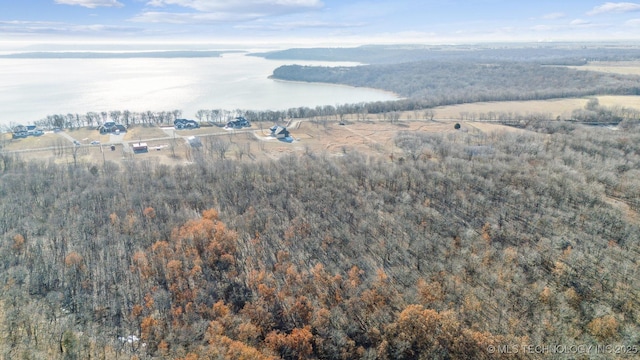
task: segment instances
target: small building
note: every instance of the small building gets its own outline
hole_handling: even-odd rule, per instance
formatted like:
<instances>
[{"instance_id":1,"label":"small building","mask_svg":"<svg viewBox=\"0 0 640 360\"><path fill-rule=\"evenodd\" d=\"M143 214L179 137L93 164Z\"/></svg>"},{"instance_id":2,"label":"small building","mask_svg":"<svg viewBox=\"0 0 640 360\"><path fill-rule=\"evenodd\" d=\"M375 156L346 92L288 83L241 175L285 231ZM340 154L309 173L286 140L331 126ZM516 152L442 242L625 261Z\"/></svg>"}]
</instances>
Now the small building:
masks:
<instances>
[{"instance_id":1,"label":"small building","mask_svg":"<svg viewBox=\"0 0 640 360\"><path fill-rule=\"evenodd\" d=\"M147 143L143 143L139 142L140 143L133 143L132 146L134 153L137 153L148 152L148 147Z\"/></svg>"},{"instance_id":2,"label":"small building","mask_svg":"<svg viewBox=\"0 0 640 360\"><path fill-rule=\"evenodd\" d=\"M276 138L279 139L283 139L288 138L290 134L286 127L276 125L270 128L271 132L271 136Z\"/></svg>"}]
</instances>

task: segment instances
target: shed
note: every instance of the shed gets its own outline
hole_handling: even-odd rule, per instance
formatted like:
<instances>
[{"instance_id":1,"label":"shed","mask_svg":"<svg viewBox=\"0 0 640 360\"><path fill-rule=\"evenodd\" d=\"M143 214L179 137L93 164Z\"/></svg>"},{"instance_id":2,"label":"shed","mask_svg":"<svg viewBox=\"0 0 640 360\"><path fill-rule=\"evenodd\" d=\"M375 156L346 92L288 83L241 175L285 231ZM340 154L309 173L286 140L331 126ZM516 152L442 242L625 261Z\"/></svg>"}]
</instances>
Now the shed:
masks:
<instances>
[{"instance_id":1,"label":"shed","mask_svg":"<svg viewBox=\"0 0 640 360\"><path fill-rule=\"evenodd\" d=\"M139 142L140 143L136 143L132 144L132 146L134 153L148 152L148 148L147 143L143 143Z\"/></svg>"}]
</instances>

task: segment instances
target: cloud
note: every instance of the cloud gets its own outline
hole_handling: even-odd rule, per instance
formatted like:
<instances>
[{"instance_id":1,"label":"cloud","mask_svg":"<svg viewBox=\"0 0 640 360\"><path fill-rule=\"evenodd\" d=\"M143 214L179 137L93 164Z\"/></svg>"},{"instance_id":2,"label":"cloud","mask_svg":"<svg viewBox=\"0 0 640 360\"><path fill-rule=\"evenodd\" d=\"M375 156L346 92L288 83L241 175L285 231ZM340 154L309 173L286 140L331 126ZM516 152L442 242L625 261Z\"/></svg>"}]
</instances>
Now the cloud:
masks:
<instances>
[{"instance_id":1,"label":"cloud","mask_svg":"<svg viewBox=\"0 0 640 360\"><path fill-rule=\"evenodd\" d=\"M591 22L581 19L575 19L570 22L570 25L574 26L578 26L587 25L591 24Z\"/></svg>"},{"instance_id":2,"label":"cloud","mask_svg":"<svg viewBox=\"0 0 640 360\"><path fill-rule=\"evenodd\" d=\"M543 24L536 25L529 27L529 31L530 30L537 33L542 32L553 32L560 33L579 30L601 28L605 28L609 26L605 24L595 24L589 21L581 19L575 19L565 24L557 24L553 25Z\"/></svg>"},{"instance_id":3,"label":"cloud","mask_svg":"<svg viewBox=\"0 0 640 360\"><path fill-rule=\"evenodd\" d=\"M551 31L557 29L557 26L543 25L535 25L531 27L530 26L530 30L537 31Z\"/></svg>"},{"instance_id":4,"label":"cloud","mask_svg":"<svg viewBox=\"0 0 640 360\"><path fill-rule=\"evenodd\" d=\"M255 23L235 26L236 29L269 31L289 31L299 29L326 29L335 30L355 28L366 26L366 23L339 23L319 21L293 21L291 22L279 22L271 24L263 24Z\"/></svg>"},{"instance_id":5,"label":"cloud","mask_svg":"<svg viewBox=\"0 0 640 360\"><path fill-rule=\"evenodd\" d=\"M138 28L97 24L89 25L79 25L60 22L34 21L0 21L0 33L25 34L49 34L53 33L58 34L91 34L114 33L138 33L142 30Z\"/></svg>"},{"instance_id":6,"label":"cloud","mask_svg":"<svg viewBox=\"0 0 640 360\"><path fill-rule=\"evenodd\" d=\"M250 21L261 17L261 14L243 13L228 13L224 12L206 13L183 13L161 12L145 12L131 19L131 21L137 22L150 23L186 24L220 23L236 22L243 21Z\"/></svg>"},{"instance_id":7,"label":"cloud","mask_svg":"<svg viewBox=\"0 0 640 360\"><path fill-rule=\"evenodd\" d=\"M116 26L98 24L90 25L74 25L62 23L46 22L14 22L6 21L0 23L0 33L19 34L92 34L125 33L140 34L141 29L132 27Z\"/></svg>"},{"instance_id":8,"label":"cloud","mask_svg":"<svg viewBox=\"0 0 640 360\"><path fill-rule=\"evenodd\" d=\"M147 2L147 6L161 8L175 6L193 10L176 12L170 11L151 11L143 12L130 20L136 22L181 24L242 22L251 21L268 17L303 12L322 8L324 4L319 0L237 0L233 1L221 0L151 0Z\"/></svg>"},{"instance_id":9,"label":"cloud","mask_svg":"<svg viewBox=\"0 0 640 360\"><path fill-rule=\"evenodd\" d=\"M614 2L608 2L602 5L595 7L590 11L586 14L591 16L596 15L607 13L620 13L633 12L640 11L640 4L636 3L624 2L612 3Z\"/></svg>"},{"instance_id":10,"label":"cloud","mask_svg":"<svg viewBox=\"0 0 640 360\"><path fill-rule=\"evenodd\" d=\"M567 15L566 14L561 12L557 12L553 13L550 13L543 16L542 18L548 20L553 20L563 18Z\"/></svg>"},{"instance_id":11,"label":"cloud","mask_svg":"<svg viewBox=\"0 0 640 360\"><path fill-rule=\"evenodd\" d=\"M283 11L288 12L322 8L325 5L319 0L236 0L232 1L226 0L151 0L147 2L147 6L160 7L174 5L186 8L190 8L202 12L228 12L245 11L265 13L277 13Z\"/></svg>"},{"instance_id":12,"label":"cloud","mask_svg":"<svg viewBox=\"0 0 640 360\"><path fill-rule=\"evenodd\" d=\"M123 7L123 4L116 0L55 0L55 3L65 5L76 5L88 8L105 7Z\"/></svg>"}]
</instances>

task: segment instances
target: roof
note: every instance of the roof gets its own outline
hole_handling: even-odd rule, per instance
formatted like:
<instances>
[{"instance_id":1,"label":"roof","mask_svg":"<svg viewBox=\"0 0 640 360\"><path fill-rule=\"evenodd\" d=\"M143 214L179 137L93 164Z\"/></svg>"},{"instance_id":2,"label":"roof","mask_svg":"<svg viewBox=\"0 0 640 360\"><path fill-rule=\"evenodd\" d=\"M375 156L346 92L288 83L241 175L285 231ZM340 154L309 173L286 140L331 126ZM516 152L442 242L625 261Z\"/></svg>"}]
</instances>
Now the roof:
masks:
<instances>
[{"instance_id":1,"label":"roof","mask_svg":"<svg viewBox=\"0 0 640 360\"><path fill-rule=\"evenodd\" d=\"M272 133L276 135L281 134L287 134L288 132L288 131L285 127L279 126L275 126L271 128Z\"/></svg>"}]
</instances>

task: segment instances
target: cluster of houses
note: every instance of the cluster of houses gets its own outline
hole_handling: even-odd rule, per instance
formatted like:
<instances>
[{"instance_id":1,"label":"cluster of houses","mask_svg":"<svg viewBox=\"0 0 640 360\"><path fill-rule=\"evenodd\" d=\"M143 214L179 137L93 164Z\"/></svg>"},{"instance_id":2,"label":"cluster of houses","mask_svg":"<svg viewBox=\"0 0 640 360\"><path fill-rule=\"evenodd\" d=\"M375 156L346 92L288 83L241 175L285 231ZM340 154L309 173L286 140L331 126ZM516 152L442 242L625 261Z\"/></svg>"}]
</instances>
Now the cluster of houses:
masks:
<instances>
[{"instance_id":1,"label":"cluster of houses","mask_svg":"<svg viewBox=\"0 0 640 360\"><path fill-rule=\"evenodd\" d=\"M12 129L12 135L13 139L25 138L29 136L40 136L44 134L45 133L41 130L37 129L38 128L34 125L29 125L25 126L21 125L18 125Z\"/></svg>"},{"instance_id":2,"label":"cluster of houses","mask_svg":"<svg viewBox=\"0 0 640 360\"><path fill-rule=\"evenodd\" d=\"M238 129L240 129L246 127L251 127L251 126L250 122L243 117L236 117L233 121L229 121L226 125L227 128Z\"/></svg>"},{"instance_id":3,"label":"cluster of houses","mask_svg":"<svg viewBox=\"0 0 640 360\"><path fill-rule=\"evenodd\" d=\"M198 123L194 120L186 119L178 119L174 120L174 127L176 130L187 129L196 129L200 127Z\"/></svg>"},{"instance_id":4,"label":"cluster of houses","mask_svg":"<svg viewBox=\"0 0 640 360\"><path fill-rule=\"evenodd\" d=\"M114 122L105 122L104 124L98 127L98 131L99 130L101 134L105 134L112 133L116 134L125 133L127 130L125 126L121 124L117 124Z\"/></svg>"}]
</instances>

